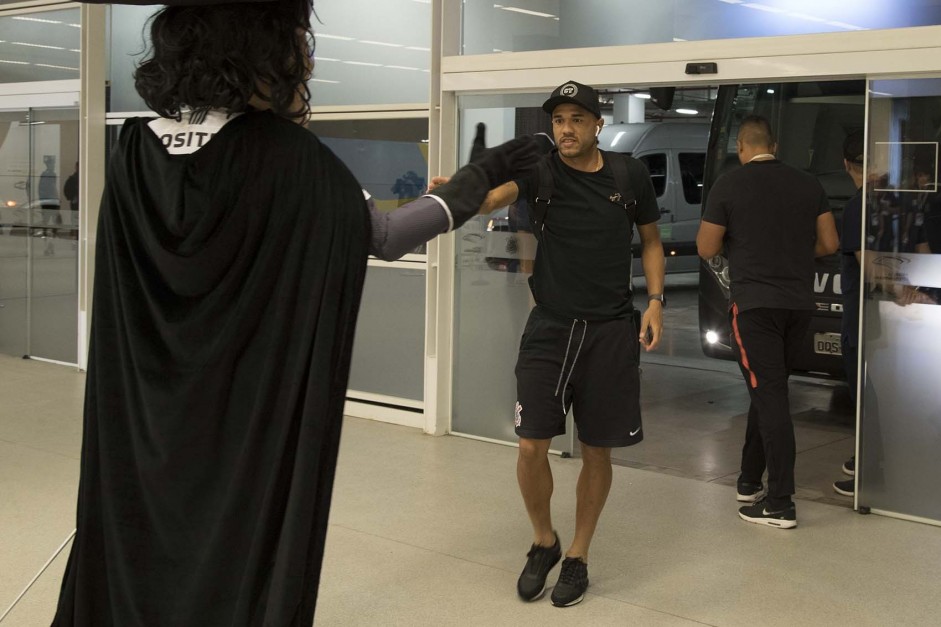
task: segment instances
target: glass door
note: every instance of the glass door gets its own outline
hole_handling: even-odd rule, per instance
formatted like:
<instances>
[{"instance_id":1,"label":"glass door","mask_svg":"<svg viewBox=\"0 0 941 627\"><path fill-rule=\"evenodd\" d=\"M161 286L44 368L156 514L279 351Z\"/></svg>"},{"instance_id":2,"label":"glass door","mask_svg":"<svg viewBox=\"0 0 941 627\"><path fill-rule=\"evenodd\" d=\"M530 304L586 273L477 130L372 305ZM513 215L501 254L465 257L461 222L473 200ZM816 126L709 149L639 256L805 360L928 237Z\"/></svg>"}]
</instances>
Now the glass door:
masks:
<instances>
[{"instance_id":1,"label":"glass door","mask_svg":"<svg viewBox=\"0 0 941 627\"><path fill-rule=\"evenodd\" d=\"M869 90L866 195L864 212L863 255L861 394L857 497L859 507L910 518L941 523L941 455L941 388L938 384L941 367L941 193L938 183L941 130L941 79L872 80Z\"/></svg>"},{"instance_id":2,"label":"glass door","mask_svg":"<svg viewBox=\"0 0 941 627\"><path fill-rule=\"evenodd\" d=\"M31 108L0 112L0 353L68 363L77 363L78 194L79 115L77 107Z\"/></svg>"}]
</instances>

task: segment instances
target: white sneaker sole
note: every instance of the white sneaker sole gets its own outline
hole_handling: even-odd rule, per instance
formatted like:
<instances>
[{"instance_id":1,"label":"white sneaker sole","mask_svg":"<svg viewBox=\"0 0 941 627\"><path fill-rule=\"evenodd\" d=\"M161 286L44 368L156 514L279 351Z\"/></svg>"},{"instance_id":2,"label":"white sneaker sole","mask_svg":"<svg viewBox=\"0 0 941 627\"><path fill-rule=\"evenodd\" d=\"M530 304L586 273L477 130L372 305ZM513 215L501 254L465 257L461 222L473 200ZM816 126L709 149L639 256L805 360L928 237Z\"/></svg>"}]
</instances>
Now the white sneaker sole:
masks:
<instances>
[{"instance_id":1,"label":"white sneaker sole","mask_svg":"<svg viewBox=\"0 0 941 627\"><path fill-rule=\"evenodd\" d=\"M842 469L843 474L852 477L856 476L855 475L855 471L850 471L844 466Z\"/></svg>"},{"instance_id":2,"label":"white sneaker sole","mask_svg":"<svg viewBox=\"0 0 941 627\"><path fill-rule=\"evenodd\" d=\"M849 491L843 490L834 485L833 488L835 492L839 494L845 496L852 497L854 496L854 492L853 491Z\"/></svg>"},{"instance_id":3,"label":"white sneaker sole","mask_svg":"<svg viewBox=\"0 0 941 627\"><path fill-rule=\"evenodd\" d=\"M583 600L585 595L583 594L575 599L565 604L557 603L554 601L552 602L553 606L558 607L569 607L575 605L579 603Z\"/></svg>"},{"instance_id":4,"label":"white sneaker sole","mask_svg":"<svg viewBox=\"0 0 941 627\"><path fill-rule=\"evenodd\" d=\"M753 503L757 501L766 494L762 491L753 495L745 495L737 493L736 498L737 502L749 503Z\"/></svg>"},{"instance_id":5,"label":"white sneaker sole","mask_svg":"<svg viewBox=\"0 0 941 627\"><path fill-rule=\"evenodd\" d=\"M797 521L775 519L769 518L754 518L748 517L740 512L739 513L740 518L745 521L750 523L768 526L775 528L786 529L795 528L797 525Z\"/></svg>"}]
</instances>

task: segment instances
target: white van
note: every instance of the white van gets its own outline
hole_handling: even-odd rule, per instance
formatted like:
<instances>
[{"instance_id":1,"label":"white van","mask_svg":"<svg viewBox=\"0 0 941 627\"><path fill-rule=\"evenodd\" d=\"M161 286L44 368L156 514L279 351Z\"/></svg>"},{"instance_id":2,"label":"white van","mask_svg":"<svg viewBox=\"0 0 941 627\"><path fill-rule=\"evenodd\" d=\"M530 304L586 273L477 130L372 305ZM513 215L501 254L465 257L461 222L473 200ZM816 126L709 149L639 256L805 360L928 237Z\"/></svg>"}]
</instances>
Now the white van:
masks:
<instances>
[{"instance_id":1,"label":"white van","mask_svg":"<svg viewBox=\"0 0 941 627\"><path fill-rule=\"evenodd\" d=\"M599 135L599 149L628 154L642 161L650 172L661 214L659 225L664 248L667 273L697 271L699 266L695 242L701 216L702 187L709 128L708 123L644 122L605 125ZM635 232L634 243L634 275L642 274L639 256L639 240Z\"/></svg>"}]
</instances>

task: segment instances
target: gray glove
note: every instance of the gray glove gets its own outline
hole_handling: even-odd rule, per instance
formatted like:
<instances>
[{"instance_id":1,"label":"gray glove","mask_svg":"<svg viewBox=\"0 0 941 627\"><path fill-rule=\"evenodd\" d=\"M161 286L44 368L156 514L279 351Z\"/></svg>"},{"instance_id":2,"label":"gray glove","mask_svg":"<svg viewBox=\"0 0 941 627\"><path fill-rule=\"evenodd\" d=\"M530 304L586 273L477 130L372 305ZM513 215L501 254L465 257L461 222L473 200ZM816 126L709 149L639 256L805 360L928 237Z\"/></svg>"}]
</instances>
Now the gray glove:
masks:
<instances>
[{"instance_id":1,"label":"gray glove","mask_svg":"<svg viewBox=\"0 0 941 627\"><path fill-rule=\"evenodd\" d=\"M491 149L483 149L483 129L478 124L478 136L475 140L475 160L458 170L447 183L438 187L428 195L436 197L448 207L456 229L478 213L489 191L509 181L521 178L536 168L537 163L551 147L551 141L545 136L526 136L514 139Z\"/></svg>"}]
</instances>

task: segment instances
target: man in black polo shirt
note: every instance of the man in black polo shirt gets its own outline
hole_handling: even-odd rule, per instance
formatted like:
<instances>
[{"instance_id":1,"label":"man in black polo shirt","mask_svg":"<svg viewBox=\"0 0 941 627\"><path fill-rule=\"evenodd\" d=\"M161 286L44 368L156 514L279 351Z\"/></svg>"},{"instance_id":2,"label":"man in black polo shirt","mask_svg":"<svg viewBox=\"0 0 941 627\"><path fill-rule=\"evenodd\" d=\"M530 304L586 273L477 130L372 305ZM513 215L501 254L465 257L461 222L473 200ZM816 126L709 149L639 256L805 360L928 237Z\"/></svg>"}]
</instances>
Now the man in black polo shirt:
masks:
<instances>
[{"instance_id":1,"label":"man in black polo shirt","mask_svg":"<svg viewBox=\"0 0 941 627\"><path fill-rule=\"evenodd\" d=\"M642 439L639 397L639 344L654 350L661 339L664 261L657 223L659 212L649 174L641 161L599 150L596 139L603 123L597 93L590 87L570 81L556 89L542 107L551 117L557 150L547 157L542 174L493 189L481 211L486 212L525 198L538 244L530 285L536 303L522 336L516 371L518 386L515 425L519 441L518 480L534 532L534 541L518 583L518 595L528 602L542 597L548 573L561 557L561 544L551 522L550 505L553 483L547 456L552 437L565 433L566 412L572 407L578 429L583 464L576 491L576 528L551 597L555 606L569 606L581 601L588 586L587 565L589 545L612 483L610 448L634 445ZM642 318L639 339L632 315L631 242L635 223L642 242L642 257L650 303ZM619 188L618 179L629 184L630 190Z\"/></svg>"},{"instance_id":2,"label":"man in black polo shirt","mask_svg":"<svg viewBox=\"0 0 941 627\"><path fill-rule=\"evenodd\" d=\"M710 192L697 239L698 253L705 259L712 259L726 245L731 275L730 315L736 352L751 398L738 490L738 500L753 503L738 510L742 520L779 528L796 527L796 509L793 502L795 449L793 426L788 403L789 364L805 337L815 305L813 290L814 258L834 253L840 243L826 193L815 178L775 159L776 145L769 122L760 116L748 116L742 121L737 140L738 157L743 166L719 178ZM768 494L763 496L762 476L767 466L768 474Z\"/></svg>"}]
</instances>

